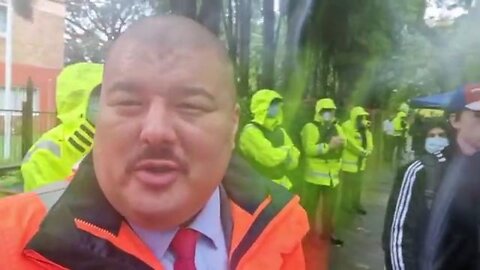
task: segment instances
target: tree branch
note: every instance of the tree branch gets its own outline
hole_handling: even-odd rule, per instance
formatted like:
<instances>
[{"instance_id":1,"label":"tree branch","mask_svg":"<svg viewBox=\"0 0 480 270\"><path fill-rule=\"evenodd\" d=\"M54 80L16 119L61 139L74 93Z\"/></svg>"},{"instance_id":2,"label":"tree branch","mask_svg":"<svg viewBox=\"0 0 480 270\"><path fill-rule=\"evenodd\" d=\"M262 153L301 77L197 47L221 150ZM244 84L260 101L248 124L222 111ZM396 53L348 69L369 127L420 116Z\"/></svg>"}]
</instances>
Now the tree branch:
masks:
<instances>
[{"instance_id":1,"label":"tree branch","mask_svg":"<svg viewBox=\"0 0 480 270\"><path fill-rule=\"evenodd\" d=\"M92 31L86 28L80 24L80 23L73 20L68 17L66 17L65 20L69 23L85 32L91 33Z\"/></svg>"}]
</instances>

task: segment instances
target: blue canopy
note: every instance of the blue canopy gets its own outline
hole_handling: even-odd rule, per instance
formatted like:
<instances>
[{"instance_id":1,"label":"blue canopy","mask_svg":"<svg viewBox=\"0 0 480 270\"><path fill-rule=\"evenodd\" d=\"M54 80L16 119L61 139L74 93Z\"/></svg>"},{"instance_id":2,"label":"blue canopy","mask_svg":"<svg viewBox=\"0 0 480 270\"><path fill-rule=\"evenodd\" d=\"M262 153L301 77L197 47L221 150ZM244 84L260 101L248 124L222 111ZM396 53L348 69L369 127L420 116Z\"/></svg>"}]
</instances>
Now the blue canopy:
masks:
<instances>
[{"instance_id":1,"label":"blue canopy","mask_svg":"<svg viewBox=\"0 0 480 270\"><path fill-rule=\"evenodd\" d=\"M456 91L451 91L445 93L428 96L419 97L412 99L411 98L410 104L412 107L421 108L427 108L442 109L446 107L449 103L451 99L455 92Z\"/></svg>"}]
</instances>

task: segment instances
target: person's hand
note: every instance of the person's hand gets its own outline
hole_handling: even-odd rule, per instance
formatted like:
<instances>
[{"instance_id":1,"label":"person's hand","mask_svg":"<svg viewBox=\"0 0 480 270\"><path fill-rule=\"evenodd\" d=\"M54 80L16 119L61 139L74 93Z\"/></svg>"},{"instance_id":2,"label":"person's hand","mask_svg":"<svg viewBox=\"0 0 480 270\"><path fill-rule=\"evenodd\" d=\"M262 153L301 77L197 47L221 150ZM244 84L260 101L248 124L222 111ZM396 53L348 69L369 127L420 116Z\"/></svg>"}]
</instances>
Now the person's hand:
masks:
<instances>
[{"instance_id":1,"label":"person's hand","mask_svg":"<svg viewBox=\"0 0 480 270\"><path fill-rule=\"evenodd\" d=\"M365 150L362 151L362 156L365 157L367 157L371 155L371 151Z\"/></svg>"},{"instance_id":2,"label":"person's hand","mask_svg":"<svg viewBox=\"0 0 480 270\"><path fill-rule=\"evenodd\" d=\"M329 145L330 149L337 149L341 147L345 143L344 139L338 136L335 136L331 138Z\"/></svg>"},{"instance_id":3,"label":"person's hand","mask_svg":"<svg viewBox=\"0 0 480 270\"><path fill-rule=\"evenodd\" d=\"M281 147L281 149L285 151L287 154L285 160L283 161L284 165L288 166L292 161L292 154L293 146L285 146L287 145Z\"/></svg>"}]
</instances>

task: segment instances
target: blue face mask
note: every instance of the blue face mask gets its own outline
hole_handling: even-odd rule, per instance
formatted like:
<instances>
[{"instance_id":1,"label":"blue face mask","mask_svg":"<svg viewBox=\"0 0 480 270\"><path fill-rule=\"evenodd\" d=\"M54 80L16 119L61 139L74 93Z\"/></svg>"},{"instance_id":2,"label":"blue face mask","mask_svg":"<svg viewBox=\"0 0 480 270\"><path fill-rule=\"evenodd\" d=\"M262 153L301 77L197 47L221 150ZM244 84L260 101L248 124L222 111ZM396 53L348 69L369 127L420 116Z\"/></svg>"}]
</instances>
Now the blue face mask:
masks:
<instances>
[{"instance_id":1,"label":"blue face mask","mask_svg":"<svg viewBox=\"0 0 480 270\"><path fill-rule=\"evenodd\" d=\"M449 141L447 138L441 137L435 136L437 137L430 137L426 139L425 144L425 149L427 152L432 154L438 152L442 151L443 149L449 145Z\"/></svg>"},{"instance_id":2,"label":"blue face mask","mask_svg":"<svg viewBox=\"0 0 480 270\"><path fill-rule=\"evenodd\" d=\"M268 107L267 117L271 118L275 118L276 117L280 114L281 110L281 104L280 102L276 102L276 103L271 104L269 108Z\"/></svg>"}]
</instances>

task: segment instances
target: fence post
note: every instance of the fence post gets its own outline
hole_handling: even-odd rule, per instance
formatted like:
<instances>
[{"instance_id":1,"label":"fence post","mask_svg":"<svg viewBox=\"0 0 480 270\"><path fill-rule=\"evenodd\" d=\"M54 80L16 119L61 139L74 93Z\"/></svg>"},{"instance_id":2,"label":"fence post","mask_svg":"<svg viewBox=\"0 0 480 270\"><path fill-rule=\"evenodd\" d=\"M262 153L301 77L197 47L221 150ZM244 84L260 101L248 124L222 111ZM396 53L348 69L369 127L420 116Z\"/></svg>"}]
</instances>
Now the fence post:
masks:
<instances>
[{"instance_id":1,"label":"fence post","mask_svg":"<svg viewBox=\"0 0 480 270\"><path fill-rule=\"evenodd\" d=\"M27 84L26 93L26 100L23 104L22 109L22 156L25 156L28 151L32 145L33 141L33 95L34 87L32 79L29 77Z\"/></svg>"}]
</instances>

